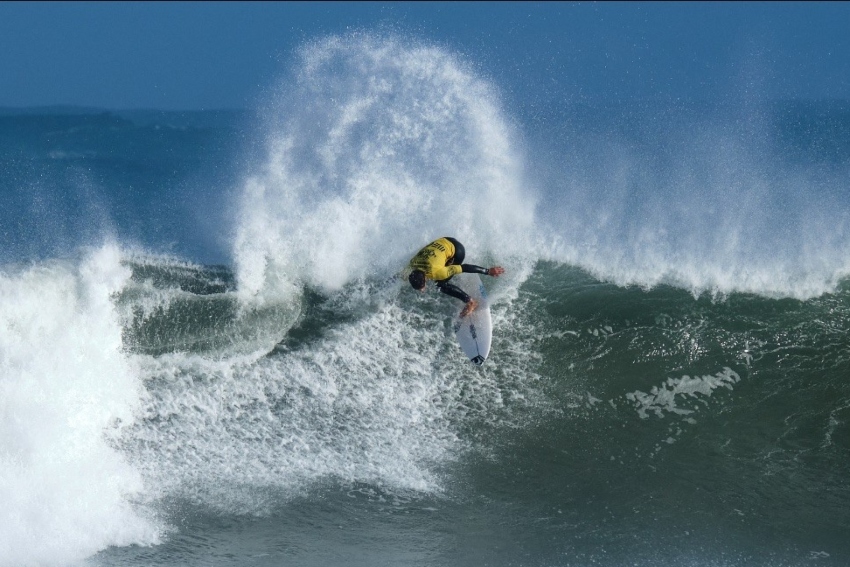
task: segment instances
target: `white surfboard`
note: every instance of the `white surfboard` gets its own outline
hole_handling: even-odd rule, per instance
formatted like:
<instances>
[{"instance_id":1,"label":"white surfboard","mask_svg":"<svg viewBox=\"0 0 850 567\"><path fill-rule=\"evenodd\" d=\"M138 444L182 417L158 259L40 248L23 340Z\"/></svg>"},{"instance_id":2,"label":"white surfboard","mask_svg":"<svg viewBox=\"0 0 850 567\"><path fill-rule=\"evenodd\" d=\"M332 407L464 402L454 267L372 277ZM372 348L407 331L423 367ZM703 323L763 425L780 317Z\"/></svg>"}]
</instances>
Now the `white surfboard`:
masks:
<instances>
[{"instance_id":1,"label":"white surfboard","mask_svg":"<svg viewBox=\"0 0 850 567\"><path fill-rule=\"evenodd\" d=\"M478 274L463 273L456 275L451 281L478 302L478 306L473 313L462 318L459 315L463 308L463 304L459 307L453 322L453 328L461 348L471 362L479 366L483 364L489 354L492 337L492 325L488 299L485 289Z\"/></svg>"}]
</instances>

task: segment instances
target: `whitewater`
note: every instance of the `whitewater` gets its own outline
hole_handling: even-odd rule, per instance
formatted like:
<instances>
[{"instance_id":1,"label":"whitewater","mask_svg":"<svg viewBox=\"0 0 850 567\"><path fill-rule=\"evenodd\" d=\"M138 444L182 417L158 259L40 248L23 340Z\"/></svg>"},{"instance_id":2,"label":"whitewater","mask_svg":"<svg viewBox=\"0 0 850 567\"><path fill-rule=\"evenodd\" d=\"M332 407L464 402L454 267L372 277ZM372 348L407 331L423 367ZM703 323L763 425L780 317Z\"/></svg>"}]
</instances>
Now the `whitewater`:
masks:
<instances>
[{"instance_id":1,"label":"whitewater","mask_svg":"<svg viewBox=\"0 0 850 567\"><path fill-rule=\"evenodd\" d=\"M848 138L846 105L769 104L757 101L629 107L575 100L533 115L468 60L446 48L403 38L357 33L314 40L298 50L288 72L250 113L71 112L47 109L0 113L0 157L5 195L0 306L0 565L632 565L842 565L850 558L847 474L850 470L849 293ZM450 330L453 301L435 291L416 295L396 276L417 249L440 235L459 238L472 264L505 266L505 277L487 280L495 326L492 356L481 370L467 363Z\"/></svg>"}]
</instances>

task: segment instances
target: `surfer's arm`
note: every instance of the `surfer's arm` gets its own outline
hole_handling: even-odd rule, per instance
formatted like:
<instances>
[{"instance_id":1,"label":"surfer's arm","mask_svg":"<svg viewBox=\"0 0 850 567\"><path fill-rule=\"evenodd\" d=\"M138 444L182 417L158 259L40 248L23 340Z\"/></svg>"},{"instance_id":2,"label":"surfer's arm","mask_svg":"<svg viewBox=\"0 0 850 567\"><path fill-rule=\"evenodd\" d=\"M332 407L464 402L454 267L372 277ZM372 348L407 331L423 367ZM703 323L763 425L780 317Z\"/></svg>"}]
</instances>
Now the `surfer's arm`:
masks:
<instances>
[{"instance_id":1,"label":"surfer's arm","mask_svg":"<svg viewBox=\"0 0 850 567\"><path fill-rule=\"evenodd\" d=\"M463 273L474 273L488 275L495 277L497 277L504 273L504 269L499 266L494 266L490 268L484 268L480 266L469 264L463 264L461 265Z\"/></svg>"}]
</instances>

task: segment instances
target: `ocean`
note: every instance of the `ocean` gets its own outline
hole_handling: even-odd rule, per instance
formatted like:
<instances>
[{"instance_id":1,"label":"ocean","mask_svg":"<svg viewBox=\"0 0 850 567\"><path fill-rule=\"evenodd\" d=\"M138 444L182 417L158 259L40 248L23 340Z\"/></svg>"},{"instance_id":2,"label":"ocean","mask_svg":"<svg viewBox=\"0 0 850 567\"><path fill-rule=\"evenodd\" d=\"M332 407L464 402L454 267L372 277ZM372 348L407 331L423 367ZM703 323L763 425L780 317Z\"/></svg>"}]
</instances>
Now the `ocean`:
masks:
<instances>
[{"instance_id":1,"label":"ocean","mask_svg":"<svg viewBox=\"0 0 850 567\"><path fill-rule=\"evenodd\" d=\"M391 37L355 34L310 41L294 56L288 73L249 110L186 111L44 108L0 109L0 566L10 566L768 566L849 565L850 552L850 101L763 101L748 91L720 101L597 101L510 90L450 48ZM467 362L450 331L456 301L431 289L423 296L396 276L420 247L443 235L465 244L468 263L505 266L503 278L484 278L492 301L494 332L491 356L481 369Z\"/></svg>"}]
</instances>

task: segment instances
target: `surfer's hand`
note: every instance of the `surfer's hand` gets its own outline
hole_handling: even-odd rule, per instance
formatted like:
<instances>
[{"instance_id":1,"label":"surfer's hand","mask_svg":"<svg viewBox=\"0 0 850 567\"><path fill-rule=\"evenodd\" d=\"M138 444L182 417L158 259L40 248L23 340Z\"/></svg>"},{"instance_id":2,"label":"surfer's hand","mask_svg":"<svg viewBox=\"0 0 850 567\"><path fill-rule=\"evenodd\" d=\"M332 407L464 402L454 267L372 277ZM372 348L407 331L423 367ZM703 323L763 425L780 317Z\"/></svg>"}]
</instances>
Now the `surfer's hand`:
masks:
<instances>
[{"instance_id":1,"label":"surfer's hand","mask_svg":"<svg viewBox=\"0 0 850 567\"><path fill-rule=\"evenodd\" d=\"M465 317L471 313L477 308L478 302L474 299L470 299L470 301L466 303L465 307L463 309L460 314L461 318Z\"/></svg>"},{"instance_id":2,"label":"surfer's hand","mask_svg":"<svg viewBox=\"0 0 850 567\"><path fill-rule=\"evenodd\" d=\"M498 266L493 266L488 269L488 275L495 277L498 277L503 274L505 270L502 267Z\"/></svg>"}]
</instances>

